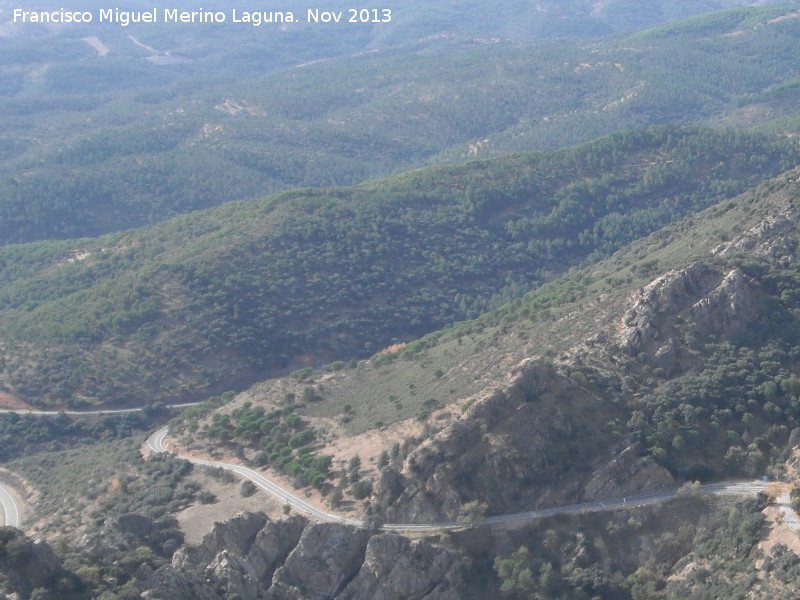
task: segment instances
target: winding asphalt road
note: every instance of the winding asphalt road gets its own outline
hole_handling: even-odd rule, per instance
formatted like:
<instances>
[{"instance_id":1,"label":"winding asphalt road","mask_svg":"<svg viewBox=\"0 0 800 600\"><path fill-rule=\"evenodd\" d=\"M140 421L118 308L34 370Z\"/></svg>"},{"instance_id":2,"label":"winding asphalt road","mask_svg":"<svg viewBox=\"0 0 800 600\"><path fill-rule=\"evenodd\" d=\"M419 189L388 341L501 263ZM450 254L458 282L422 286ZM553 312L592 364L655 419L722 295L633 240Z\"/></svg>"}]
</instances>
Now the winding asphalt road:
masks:
<instances>
[{"instance_id":1,"label":"winding asphalt road","mask_svg":"<svg viewBox=\"0 0 800 600\"><path fill-rule=\"evenodd\" d=\"M258 486L295 508L315 518L326 521L336 522L358 526L363 524L360 520L350 519L327 513L315 507L304 500L284 489L274 482L253 470L242 466L221 462L201 459L172 453L179 458L186 460L193 464L215 468L219 468L234 472L250 480ZM152 434L148 440L148 446L153 453L171 453L163 444L168 432L168 428L162 428Z\"/></svg>"},{"instance_id":2,"label":"winding asphalt road","mask_svg":"<svg viewBox=\"0 0 800 600\"><path fill-rule=\"evenodd\" d=\"M558 515L580 514L592 512L614 510L637 507L669 500L679 495L682 490L675 489L666 491L532 511L486 518L483 522L490 525L513 524ZM357 519L349 519L320 510L257 472L246 467L222 462L199 459L183 455L172 453L177 457L198 465L225 469L241 475L293 507L319 520L347 524L362 527L364 522ZM697 488L697 493L719 495L755 495L764 490L766 483L759 481L739 481L702 485ZM382 529L388 531L415 532L433 532L460 528L464 525L453 522L430 524L405 524L399 523L383 524ZM168 432L168 428L162 428L152 434L148 440L148 445L151 451L157 453L166 453L170 452L163 444Z\"/></svg>"},{"instance_id":3,"label":"winding asphalt road","mask_svg":"<svg viewBox=\"0 0 800 600\"><path fill-rule=\"evenodd\" d=\"M679 496L680 490L675 489L660 492L519 513L489 517L483 522L490 525L513 524L558 515L579 514L636 507L665 501ZM177 457L201 466L224 469L239 474L294 508L320 520L360 527L365 525L363 520L341 517L321 510L255 471L246 467L223 462L200 459L174 453ZM698 486L697 493L721 495L754 495L764 490L766 483L759 481L739 481ZM421 533L457 529L464 526L454 521L430 524L415 524L393 523L381 525L383 530ZM19 527L20 520L18 507L8 489L0 484L0 505L3 511L5 525ZM163 443L169 431L165 426L149 436L148 446L153 453L170 453ZM53 414L40 411L33 414ZM124 410L104 412L131 412Z\"/></svg>"},{"instance_id":4,"label":"winding asphalt road","mask_svg":"<svg viewBox=\"0 0 800 600\"><path fill-rule=\"evenodd\" d=\"M143 408L132 408L130 409L121 409L86 411L48 411L40 410L0 409L0 414L16 413L17 414L27 414L39 416L52 416L60 414L64 414L77 416L88 415L118 414L140 412ZM9 489L0 484L0 508L2 508L3 522L5 526L19 527L20 521L20 511ZM200 404L198 401L191 403L187 403L167 405L166 408L179 410Z\"/></svg>"}]
</instances>

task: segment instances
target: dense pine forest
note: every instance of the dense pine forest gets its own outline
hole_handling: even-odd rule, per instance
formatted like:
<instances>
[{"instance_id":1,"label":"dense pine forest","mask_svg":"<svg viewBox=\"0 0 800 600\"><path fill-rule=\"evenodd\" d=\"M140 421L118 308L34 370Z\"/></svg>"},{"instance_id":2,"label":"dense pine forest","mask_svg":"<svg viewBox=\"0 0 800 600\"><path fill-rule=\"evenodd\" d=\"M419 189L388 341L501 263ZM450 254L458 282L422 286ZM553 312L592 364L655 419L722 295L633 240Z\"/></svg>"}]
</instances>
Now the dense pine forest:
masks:
<instances>
[{"instance_id":1,"label":"dense pine forest","mask_svg":"<svg viewBox=\"0 0 800 600\"><path fill-rule=\"evenodd\" d=\"M3 379L9 391L33 403L74 406L89 403L144 404L238 387L265 375L345 358L366 356L397 340L409 340L442 325L477 314L549 279L572 266L597 259L683 215L733 195L794 164L798 155L792 144L739 133L673 126L608 137L579 147L543 154L523 154L461 166L424 170L355 187L296 190L255 202L229 204L139 231L90 240L10 246L0 250L3 279L0 300L3 311Z\"/></svg>"}]
</instances>

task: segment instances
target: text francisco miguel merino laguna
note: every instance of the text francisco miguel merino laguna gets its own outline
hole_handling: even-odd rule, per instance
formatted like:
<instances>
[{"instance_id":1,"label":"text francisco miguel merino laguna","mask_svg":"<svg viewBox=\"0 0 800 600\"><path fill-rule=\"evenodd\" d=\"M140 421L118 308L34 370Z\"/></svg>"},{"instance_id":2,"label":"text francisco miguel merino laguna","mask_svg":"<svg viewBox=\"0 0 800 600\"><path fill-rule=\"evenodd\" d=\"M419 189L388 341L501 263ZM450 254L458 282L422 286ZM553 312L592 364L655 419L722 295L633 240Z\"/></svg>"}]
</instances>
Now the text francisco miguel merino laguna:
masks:
<instances>
[{"instance_id":1,"label":"text francisco miguel merino laguna","mask_svg":"<svg viewBox=\"0 0 800 600\"><path fill-rule=\"evenodd\" d=\"M230 12L230 21L226 12L200 9L192 11L165 8L161 10L154 8L150 10L132 11L114 9L99 9L97 13L90 11L71 11L63 9L48 11L28 10L13 8L13 23L90 23L96 21L100 23L113 23L125 26L136 23L245 23L255 26L267 23L289 23L298 22L299 17L290 11L241 11L233 8ZM383 23L391 21L391 9L371 9L340 11L321 11L317 9L308 9L306 21L310 23L366 22Z\"/></svg>"}]
</instances>

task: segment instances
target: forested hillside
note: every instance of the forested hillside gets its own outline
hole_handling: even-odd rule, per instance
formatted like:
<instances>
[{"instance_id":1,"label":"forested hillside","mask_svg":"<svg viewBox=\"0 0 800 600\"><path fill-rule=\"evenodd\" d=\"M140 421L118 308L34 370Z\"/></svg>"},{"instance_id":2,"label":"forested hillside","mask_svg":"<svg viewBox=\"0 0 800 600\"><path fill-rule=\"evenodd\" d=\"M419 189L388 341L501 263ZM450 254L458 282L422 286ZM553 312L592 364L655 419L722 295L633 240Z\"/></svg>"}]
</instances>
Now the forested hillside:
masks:
<instances>
[{"instance_id":1,"label":"forested hillside","mask_svg":"<svg viewBox=\"0 0 800 600\"><path fill-rule=\"evenodd\" d=\"M173 421L173 439L207 452L211 443L242 461L263 454L274 468L289 455L278 440L290 434L290 478L295 486L315 485L297 476L297 465L332 460L315 454L323 442L304 435L306 422L338 406L337 422L372 410L370 405L420 403L435 389L454 391L465 379L484 384L482 392L438 397L452 409L418 416L423 434L392 444L401 432L377 423L388 448L375 463L353 460L322 488L337 510L363 500L372 524L387 518L445 518L474 504L489 514L546 507L579 500L610 498L676 484L684 478L749 477L766 473L785 481L797 478L797 455L790 452L800 438L796 369L800 331L796 302L800 281L797 274L799 171L795 169L736 198L679 221L585 269L579 269L489 313L347 369L304 374L255 387L201 422L203 407L182 417L191 434L182 440ZM540 519L509 531L477 526L427 540L454 570L425 572L425 578L462 598L504 597L641 599L755 597L791 600L798 573L795 544L772 497L763 495L742 501L701 495L696 486L687 485L671 503ZM37 565L35 584L73 598L172 590L187 600L203 589L210 600L222 589L243 589L242 598L258 599L244 575L265 564L260 551L277 538L251 534L263 525L267 533L298 524L298 516L272 523L261 515L245 515L215 527L200 546L187 545L173 515L219 501L198 482L210 480L165 455L139 464L138 443L106 442L82 453L79 449L16 460L10 467L24 471L42 492L40 504L57 516L41 526L48 532L87 528L75 544L62 539L55 546L63 564L41 542L34 544L10 529L1 530L3 584L29 592L26 565ZM326 523L300 538L300 551L277 564L307 563L323 554L327 571L342 571L330 547L341 553L342 539L360 538L373 565L377 545L387 565L419 555L420 544ZM258 581L262 589L285 582L285 570L269 567ZM306 399L279 394L295 384L325 394ZM386 394L396 384L407 390L402 398ZM225 558L230 568L208 569Z\"/></svg>"},{"instance_id":2,"label":"forested hillside","mask_svg":"<svg viewBox=\"0 0 800 600\"><path fill-rule=\"evenodd\" d=\"M743 134L685 127L664 127L646 131L612 136L576 148L545 154L523 154L455 167L428 169L355 187L296 190L255 202L233 203L142 230L90 240L10 246L0 251L2 324L2 381L8 390L33 403L79 405L84 401L122 404L147 403L155 399L188 398L247 383L287 369L369 354L398 339L410 339L524 292L576 264L597 259L689 212L740 192L764 178L796 164L799 155L791 144Z\"/></svg>"},{"instance_id":3,"label":"forested hillside","mask_svg":"<svg viewBox=\"0 0 800 600\"><path fill-rule=\"evenodd\" d=\"M214 56L196 40L176 39L169 56L188 56L190 62L168 65L148 63L146 51L112 30L109 54L102 56L78 38L49 38L33 53L27 39L1 38L14 64L3 67L0 109L0 243L91 236L161 221L177 214L297 186L351 185L375 176L432 163L455 162L517 150L558 148L616 132L662 123L709 120L729 126L749 127L793 113L797 66L798 13L787 8L733 9L622 37L605 38L582 44L560 41L525 43L513 38L484 39L469 35L437 36L421 44L369 46L355 34L348 39L367 52L316 62L330 50L318 50L303 67L250 51L250 37ZM223 66L241 73L238 77L220 74ZM145 40L158 46L164 39ZM199 79L197 68L209 72Z\"/></svg>"},{"instance_id":4,"label":"forested hillside","mask_svg":"<svg viewBox=\"0 0 800 600\"><path fill-rule=\"evenodd\" d=\"M19 26L7 22L11 0L0 0L0 406L0 482L19 504L24 532L0 526L0 595L27 600L117 600L146 597L191 600L287 598L474 600L662 600L723 598L796 600L800 574L800 542L788 524L800 501L800 233L799 0L780 4L758 0L497 0L403 0L388 23L339 28L299 23L259 27ZM329 513L330 523L308 523L293 505L222 469L205 469L165 453L146 456L145 430L167 425L168 403L206 399L170 420L166 444L171 452L249 465ZM775 480L725 487L749 498L702 494L698 481L762 478ZM630 498L684 484L674 500L641 506ZM462 524L446 531L379 530L386 523ZM205 9L272 10L252 0L217 0ZM601 510L546 514L539 510L585 502ZM286 0L278 9L304 12L305 0ZM123 9L150 9L149 0L130 0ZM41 416L29 408L78 409ZM173 7L195 10L194 0L174 0ZM86 11L108 6L101 0L84 0ZM330 0L326 10L349 9L344 0ZM525 512L509 521L483 518Z\"/></svg>"},{"instance_id":5,"label":"forested hillside","mask_svg":"<svg viewBox=\"0 0 800 600\"><path fill-rule=\"evenodd\" d=\"M382 352L348 369L341 365L263 382L222 407L222 401L184 415L171 429L185 447L206 448L211 444L277 470L287 469L298 487L313 484L309 465L317 453L337 448L329 432L345 427L351 436L381 428L380 441L362 446L361 461L373 485L359 483L359 478L340 479L332 504L369 498L372 512L388 522L455 521L469 502L484 503L488 516L621 496L668 488L684 481L769 476L785 481L784 464L800 440L800 381L796 375L800 346L797 201L800 192L795 169L740 196L672 224L593 265L574 270L528 294L483 315ZM281 421L281 415L294 414L292 427ZM302 442L292 442L292 435L308 430Z\"/></svg>"},{"instance_id":6,"label":"forested hillside","mask_svg":"<svg viewBox=\"0 0 800 600\"><path fill-rule=\"evenodd\" d=\"M769 477L780 482L796 482L800 425L800 383L796 375L800 346L798 250L800 243L797 206L800 193L796 168L739 196L670 225L589 267L578 269L489 313L379 354L348 369L337 366L262 383L221 407L209 403L170 424L179 447L238 455L240 460L285 473L297 488L319 488L335 510L362 509L369 522L478 522L482 517L530 511L579 502L626 497L680 485L683 481ZM675 504L539 520L519 529L473 528L462 538L479 565L474 585L487 586L483 597L535 598L594 597L659 600L676 597L725 598L729 597L792 598L798 571L796 536L785 524L789 501L780 508L775 499L789 486L772 482L763 496L740 503L703 496L696 485L685 485ZM354 434L368 430L349 462L326 455L342 426ZM322 459L342 469L327 482L313 464ZM309 421L319 434L303 436Z\"/></svg>"}]
</instances>

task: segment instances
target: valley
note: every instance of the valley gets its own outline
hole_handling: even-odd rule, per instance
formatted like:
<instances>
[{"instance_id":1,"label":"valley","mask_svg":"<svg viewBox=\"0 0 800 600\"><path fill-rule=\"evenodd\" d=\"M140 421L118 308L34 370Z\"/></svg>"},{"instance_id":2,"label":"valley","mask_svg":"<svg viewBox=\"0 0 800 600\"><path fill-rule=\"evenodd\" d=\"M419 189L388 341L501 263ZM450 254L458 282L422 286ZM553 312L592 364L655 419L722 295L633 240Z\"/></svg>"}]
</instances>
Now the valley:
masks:
<instances>
[{"instance_id":1,"label":"valley","mask_svg":"<svg viewBox=\"0 0 800 600\"><path fill-rule=\"evenodd\" d=\"M142 401L168 403L195 401L232 388L242 389L260 378L329 363L362 359L394 343L404 343L447 324L488 310L580 263L599 259L626 243L692 211L731 196L795 163L798 151L787 141L700 128L668 126L606 137L589 144L548 153L521 154L459 166L431 168L347 188L301 189L249 202L231 203L139 230L88 240L12 245L0 248L0 264L9 264L0 281L2 386L19 400L43 409L125 408Z\"/></svg>"},{"instance_id":2,"label":"valley","mask_svg":"<svg viewBox=\"0 0 800 600\"><path fill-rule=\"evenodd\" d=\"M314 437L306 447L290 444L297 465L322 457L317 454L325 445L325 413L353 428L351 435L370 428L369 405L354 397L355 390L380 390L397 416L373 427L381 428L404 416L391 405L417 402L431 413L412 417L424 429L417 440L403 440L396 459L391 438L385 441L388 460L382 468L362 459L356 481L371 481L371 491L359 501L355 484L333 480L319 485L330 503L339 488L341 506L357 508L355 512L321 511L373 527L388 523L483 523L492 530L507 518L517 523L492 536L490 554L501 557L494 573L505 573L502 560L522 560L516 549L535 545L525 532L558 523L573 531L564 519L603 521L591 508L615 508L636 517L608 517L617 524L601 535L653 535L662 515L677 501L681 516L747 511L740 534L753 549L768 532L759 525L770 503L732 505L730 500L711 500L699 491L719 489L718 483L692 489L665 504L652 486L675 489L686 477L736 478L769 474L780 480L793 471L784 449L791 446L797 415L792 412L791 348L769 340L792 340L792 317L782 311L781 302L791 311L790 285L796 237L796 171L791 171L744 194L679 221L586 268L569 272L560 279L476 319L342 367L297 373L258 385L237 397L233 394L191 408L171 424L181 449L234 456L241 465L255 460L258 448L279 448L283 423L303 433L302 421L313 423ZM647 413L655 397L667 407L666 388L678 399L682 385L703 391L702 374L735 347L742 358L755 343L761 348L748 365L748 379L727 374L728 397L755 400L740 407L694 392L693 422L661 412ZM427 402L466 374L470 373L474 392L456 392L455 411L446 411L448 401ZM308 557L326 546L324 531L309 523L292 535L321 537L314 547L302 543L292 551ZM452 533L466 552L475 552L484 526ZM620 582L644 567L630 566L602 584L625 596ZM702 547L684 537L673 551L692 552L704 562ZM262 517L240 515L229 526L263 527ZM755 579L748 586L772 594L779 580ZM287 476L300 491L313 477L296 470ZM477 489L486 506L472 513L467 510ZM161 563L159 577L181 577L175 567ZM583 589L579 579L562 579L558 589ZM9 467L33 473L30 460L12 462ZM102 476L98 492L122 502L125 497L104 489ZM739 430L732 413L750 409ZM777 544L768 551L774 560L786 556ZM658 506L625 506L658 497ZM702 448L696 442L692 429L704 430ZM768 393L774 409L756 403ZM775 490L761 483L749 489L753 492ZM650 524L638 534L626 527L641 527L642 518ZM149 575L136 585L159 585ZM699 585L677 577L671 585ZM681 414L689 414L691 405L682 398ZM214 575L232 586L231 573ZM728 429L720 431L712 423L724 419ZM388 544L391 530L374 538ZM578 573L562 562L560 573ZM277 585L283 585L277 569L272 576ZM280 417L269 412L281 406Z\"/></svg>"}]
</instances>

